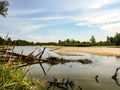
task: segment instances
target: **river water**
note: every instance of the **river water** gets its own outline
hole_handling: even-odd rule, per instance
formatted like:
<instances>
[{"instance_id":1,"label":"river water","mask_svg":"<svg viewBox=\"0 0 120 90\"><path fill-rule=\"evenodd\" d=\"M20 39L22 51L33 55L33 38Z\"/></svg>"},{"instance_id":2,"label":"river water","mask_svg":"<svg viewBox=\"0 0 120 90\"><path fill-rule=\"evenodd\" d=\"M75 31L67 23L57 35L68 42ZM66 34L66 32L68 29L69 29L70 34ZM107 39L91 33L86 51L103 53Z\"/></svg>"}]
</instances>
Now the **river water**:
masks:
<instances>
[{"instance_id":1,"label":"river water","mask_svg":"<svg viewBox=\"0 0 120 90\"><path fill-rule=\"evenodd\" d=\"M53 80L54 77L60 79L61 81L64 77L64 79L68 79L69 78L72 82L73 80L75 84L73 88L69 87L68 86L68 90L120 90L120 75L119 73L116 81L112 79L112 77L114 74L116 70L116 68L120 67L120 58L119 58L112 56L101 56L88 54L84 53L79 53L83 55L81 56L61 56L57 54L53 51L49 51L49 49L46 49L45 53L42 58L45 58L49 56L54 56L62 58L71 59L76 59L74 60L83 59L88 59L92 61L94 63L90 64L82 64L77 62L73 62L62 64L52 65L45 63L43 64L44 70L45 68L46 75L44 74L42 69L40 65L38 64L31 65L26 67L26 69L30 69L30 70L27 75L28 77L36 79L47 80ZM36 54L40 51L38 50L42 50L44 48L37 46L26 46L24 47L16 47L14 51L18 53L19 53L23 50L24 50L23 54L27 54L31 52L37 48L36 52L34 53ZM45 86L40 88L42 88L41 90L65 90L53 86L48 89L47 89L48 85ZM95 77L98 75L97 82L95 78ZM81 89L79 88L80 86L81 88ZM76 53L75 51L74 53ZM120 74L120 71L119 72Z\"/></svg>"}]
</instances>

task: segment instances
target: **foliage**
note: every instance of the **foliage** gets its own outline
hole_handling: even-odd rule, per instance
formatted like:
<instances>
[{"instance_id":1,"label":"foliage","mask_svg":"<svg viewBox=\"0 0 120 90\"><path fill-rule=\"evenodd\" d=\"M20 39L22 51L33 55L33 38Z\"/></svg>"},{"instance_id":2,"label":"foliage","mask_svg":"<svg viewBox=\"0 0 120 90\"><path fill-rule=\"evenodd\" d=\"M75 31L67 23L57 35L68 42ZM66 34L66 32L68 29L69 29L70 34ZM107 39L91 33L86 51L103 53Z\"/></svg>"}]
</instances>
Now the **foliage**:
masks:
<instances>
[{"instance_id":1,"label":"foliage","mask_svg":"<svg viewBox=\"0 0 120 90\"><path fill-rule=\"evenodd\" d=\"M1 37L0 38L0 45L4 45L2 44L6 41Z\"/></svg>"},{"instance_id":2,"label":"foliage","mask_svg":"<svg viewBox=\"0 0 120 90\"><path fill-rule=\"evenodd\" d=\"M44 45L48 45L63 46L107 46L116 45L120 45L120 33L116 33L116 35L112 37L107 36L106 41L102 41L96 42L96 40L94 36L91 36L90 41L84 41L82 42L78 40L71 39L67 39L62 41L62 40L57 41L59 42L45 42L43 43L39 42L33 43L35 42L31 42L24 40L11 40L11 38L8 38L5 44L10 45L22 46L35 45L41 45L39 46ZM4 40L5 41L1 36L0 38L0 45L3 45Z\"/></svg>"},{"instance_id":3,"label":"foliage","mask_svg":"<svg viewBox=\"0 0 120 90\"><path fill-rule=\"evenodd\" d=\"M7 1L3 0L1 0L0 3L0 15L4 16L5 17L6 17L8 9L9 3Z\"/></svg>"},{"instance_id":4,"label":"foliage","mask_svg":"<svg viewBox=\"0 0 120 90\"><path fill-rule=\"evenodd\" d=\"M116 33L115 37L114 38L115 43L116 45L120 45L120 33Z\"/></svg>"},{"instance_id":5,"label":"foliage","mask_svg":"<svg viewBox=\"0 0 120 90\"><path fill-rule=\"evenodd\" d=\"M13 40L12 43L18 46L24 46L25 44L25 46L29 45L33 45L33 42L31 42L24 40Z\"/></svg>"},{"instance_id":6,"label":"foliage","mask_svg":"<svg viewBox=\"0 0 120 90\"><path fill-rule=\"evenodd\" d=\"M0 37L0 41L3 41L2 44L4 46L0 47L0 90L39 90L41 89L37 89L42 85L41 80L34 80L26 77L26 75L29 70L30 69L28 69L24 71L25 68L18 67L21 65L19 61L20 60L15 57L17 56L7 55L7 51L9 47L10 43L12 43L12 42L11 38L8 38L8 35L7 35L5 40L1 38ZM3 53L4 52L6 53Z\"/></svg>"},{"instance_id":7,"label":"foliage","mask_svg":"<svg viewBox=\"0 0 120 90\"><path fill-rule=\"evenodd\" d=\"M107 38L106 42L109 43L115 43L114 38L115 37L111 37L107 36Z\"/></svg>"},{"instance_id":8,"label":"foliage","mask_svg":"<svg viewBox=\"0 0 120 90\"><path fill-rule=\"evenodd\" d=\"M18 66L17 65L13 65L12 62L13 59L9 59L8 63L6 63L4 64L1 60L0 63L0 90L31 90L29 89L34 87L31 80L26 78L25 75L26 74L22 72L22 69L18 68Z\"/></svg>"},{"instance_id":9,"label":"foliage","mask_svg":"<svg viewBox=\"0 0 120 90\"><path fill-rule=\"evenodd\" d=\"M93 44L97 43L96 42L95 37L93 35L90 39L90 42Z\"/></svg>"},{"instance_id":10,"label":"foliage","mask_svg":"<svg viewBox=\"0 0 120 90\"><path fill-rule=\"evenodd\" d=\"M28 78L26 75L30 69L27 68L27 69L20 67L21 66L21 62L20 64L19 59L17 60L16 61L15 56L12 57L6 54L5 56L4 53L0 52L0 90L40 90L40 87L44 85L44 82L43 81L38 79L39 80L35 80L32 78ZM0 50L3 50L4 52L3 48L5 47L1 47Z\"/></svg>"},{"instance_id":11,"label":"foliage","mask_svg":"<svg viewBox=\"0 0 120 90\"><path fill-rule=\"evenodd\" d=\"M107 42L110 43L115 43L116 45L120 45L120 33L115 33L117 34L113 37L108 37L107 35Z\"/></svg>"}]
</instances>

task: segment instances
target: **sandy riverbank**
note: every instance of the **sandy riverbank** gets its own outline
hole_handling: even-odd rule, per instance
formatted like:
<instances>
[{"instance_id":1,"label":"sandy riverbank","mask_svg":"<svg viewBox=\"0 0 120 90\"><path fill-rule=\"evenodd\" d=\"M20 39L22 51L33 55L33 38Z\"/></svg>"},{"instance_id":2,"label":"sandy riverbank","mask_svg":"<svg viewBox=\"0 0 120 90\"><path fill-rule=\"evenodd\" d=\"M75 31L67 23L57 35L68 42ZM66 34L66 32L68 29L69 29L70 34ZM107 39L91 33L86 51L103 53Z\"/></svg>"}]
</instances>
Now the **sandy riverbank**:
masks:
<instances>
[{"instance_id":1,"label":"sandy riverbank","mask_svg":"<svg viewBox=\"0 0 120 90\"><path fill-rule=\"evenodd\" d=\"M59 53L59 55L61 51L64 51L67 56L66 52L67 53L74 52L79 52L92 54L96 55L109 56L120 56L120 48L108 47L71 47L57 46L45 46L48 48L52 50L57 50Z\"/></svg>"}]
</instances>

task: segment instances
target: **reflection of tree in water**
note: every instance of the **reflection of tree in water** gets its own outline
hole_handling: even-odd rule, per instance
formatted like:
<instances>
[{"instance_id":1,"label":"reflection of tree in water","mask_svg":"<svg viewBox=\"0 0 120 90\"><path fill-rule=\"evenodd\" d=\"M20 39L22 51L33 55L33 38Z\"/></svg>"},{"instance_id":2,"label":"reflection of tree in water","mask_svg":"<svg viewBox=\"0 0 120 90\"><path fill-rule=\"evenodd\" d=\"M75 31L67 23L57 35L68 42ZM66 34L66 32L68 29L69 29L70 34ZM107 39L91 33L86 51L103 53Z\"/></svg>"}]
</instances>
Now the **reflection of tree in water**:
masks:
<instances>
[{"instance_id":1,"label":"reflection of tree in water","mask_svg":"<svg viewBox=\"0 0 120 90\"><path fill-rule=\"evenodd\" d=\"M113 76L112 77L112 78L116 83L119 87L120 85L118 78L118 74L120 74L118 72L120 68L119 66L117 69L116 67L116 70Z\"/></svg>"}]
</instances>

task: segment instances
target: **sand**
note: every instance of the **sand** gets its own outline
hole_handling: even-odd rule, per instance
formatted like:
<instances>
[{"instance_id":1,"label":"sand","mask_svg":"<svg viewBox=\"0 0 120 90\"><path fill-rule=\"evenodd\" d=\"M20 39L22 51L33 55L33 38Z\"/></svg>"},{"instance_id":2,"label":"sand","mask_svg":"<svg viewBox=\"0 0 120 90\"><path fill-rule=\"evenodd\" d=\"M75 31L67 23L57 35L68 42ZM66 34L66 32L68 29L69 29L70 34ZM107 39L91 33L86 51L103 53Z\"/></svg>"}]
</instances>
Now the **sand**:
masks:
<instances>
[{"instance_id":1,"label":"sand","mask_svg":"<svg viewBox=\"0 0 120 90\"><path fill-rule=\"evenodd\" d=\"M64 51L65 53L66 55L66 53L75 52L87 53L96 55L109 56L115 56L119 57L120 55L120 48L110 47L72 47L58 46L45 46L48 48L52 50L57 50L57 52L59 52Z\"/></svg>"},{"instance_id":2,"label":"sand","mask_svg":"<svg viewBox=\"0 0 120 90\"><path fill-rule=\"evenodd\" d=\"M64 56L84 56L78 53L71 52L63 51L56 51L57 54Z\"/></svg>"}]
</instances>

